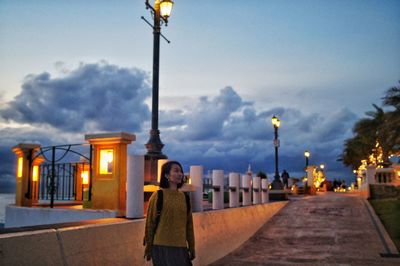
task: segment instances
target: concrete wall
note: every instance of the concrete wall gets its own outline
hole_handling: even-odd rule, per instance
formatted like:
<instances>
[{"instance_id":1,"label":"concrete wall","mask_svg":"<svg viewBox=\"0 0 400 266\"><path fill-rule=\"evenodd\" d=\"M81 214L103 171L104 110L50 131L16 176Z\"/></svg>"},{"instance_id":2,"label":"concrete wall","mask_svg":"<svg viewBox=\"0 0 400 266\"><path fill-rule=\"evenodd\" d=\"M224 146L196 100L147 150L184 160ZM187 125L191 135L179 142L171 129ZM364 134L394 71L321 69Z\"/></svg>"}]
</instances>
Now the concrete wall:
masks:
<instances>
[{"instance_id":1,"label":"concrete wall","mask_svg":"<svg viewBox=\"0 0 400 266\"><path fill-rule=\"evenodd\" d=\"M4 234L0 235L0 265L144 265L143 257L144 249L142 243L144 232L144 219L138 220L128 220L116 223L79 226L75 227L29 232ZM198 213L194 213L194 221L197 257L193 265L206 265L215 261L237 248L252 235L277 212L288 203L286 202L275 202L259 205Z\"/></svg>"},{"instance_id":2,"label":"concrete wall","mask_svg":"<svg viewBox=\"0 0 400 266\"><path fill-rule=\"evenodd\" d=\"M5 228L29 226L51 224L59 223L72 222L86 220L106 218L113 218L117 216L117 211L107 210L99 210L56 208L41 208L37 207L33 208L27 207L23 207L12 205L8 205L6 208Z\"/></svg>"}]
</instances>

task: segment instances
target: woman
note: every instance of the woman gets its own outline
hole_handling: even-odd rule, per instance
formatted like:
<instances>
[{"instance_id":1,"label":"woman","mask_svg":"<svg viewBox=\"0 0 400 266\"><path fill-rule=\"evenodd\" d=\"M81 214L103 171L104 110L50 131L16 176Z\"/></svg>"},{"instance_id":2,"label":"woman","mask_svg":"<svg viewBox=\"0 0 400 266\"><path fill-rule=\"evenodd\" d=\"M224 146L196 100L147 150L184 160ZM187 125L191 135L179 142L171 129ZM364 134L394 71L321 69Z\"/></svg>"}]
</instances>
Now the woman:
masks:
<instances>
[{"instance_id":1,"label":"woman","mask_svg":"<svg viewBox=\"0 0 400 266\"><path fill-rule=\"evenodd\" d=\"M186 200L184 193L178 190L184 183L183 176L184 178L182 167L180 163L176 161L169 161L163 165L161 172L160 186L162 195L160 196L160 192L156 192L150 197L147 214L145 233L145 254L146 260L152 259L153 265L191 265L191 260L195 259L193 222L190 202ZM162 208L160 208L158 198L162 198ZM161 209L159 216L156 212Z\"/></svg>"}]
</instances>

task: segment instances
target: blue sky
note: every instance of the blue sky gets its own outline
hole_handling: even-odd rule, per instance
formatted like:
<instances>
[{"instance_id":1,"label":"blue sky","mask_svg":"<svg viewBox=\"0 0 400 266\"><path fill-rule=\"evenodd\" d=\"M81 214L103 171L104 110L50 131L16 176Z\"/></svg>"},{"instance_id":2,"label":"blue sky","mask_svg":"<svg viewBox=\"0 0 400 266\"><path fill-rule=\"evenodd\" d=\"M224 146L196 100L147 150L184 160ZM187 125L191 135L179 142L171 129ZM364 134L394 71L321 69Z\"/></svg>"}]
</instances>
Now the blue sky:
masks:
<instances>
[{"instance_id":1,"label":"blue sky","mask_svg":"<svg viewBox=\"0 0 400 266\"><path fill-rule=\"evenodd\" d=\"M300 175L304 162L303 153L306 148L312 151L312 163L326 163L328 176L347 178L351 173L335 161L342 149L343 140L351 136L351 126L368 111L372 109L372 103L380 104L385 90L397 84L400 77L400 1L258 1L254 0L244 1L182 1L176 0L168 27L163 27L163 33L172 43L161 42L160 82L160 120L161 138L166 145L164 151L171 158L181 160L186 168L192 164L204 164L207 170L220 169L244 172L250 162L255 171L273 172L273 132L270 119L274 113L282 119L280 157L281 167L296 175ZM13 1L1 0L0 5L0 151L0 186L8 186L12 180L14 159L9 148L22 141L39 142L43 145L83 142L83 134L105 131L127 131L137 134L137 141L131 148L130 153L143 154L149 128L152 60L152 30L139 16L150 18L143 1L55 1Z\"/></svg>"}]
</instances>

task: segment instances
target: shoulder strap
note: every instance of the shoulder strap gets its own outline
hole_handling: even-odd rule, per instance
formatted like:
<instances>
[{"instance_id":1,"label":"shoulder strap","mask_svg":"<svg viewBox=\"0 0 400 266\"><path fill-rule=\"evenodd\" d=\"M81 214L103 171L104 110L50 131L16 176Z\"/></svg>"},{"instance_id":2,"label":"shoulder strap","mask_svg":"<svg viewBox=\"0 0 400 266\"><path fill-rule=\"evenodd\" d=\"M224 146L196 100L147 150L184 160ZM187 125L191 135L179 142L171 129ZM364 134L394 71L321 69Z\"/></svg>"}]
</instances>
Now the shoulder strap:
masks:
<instances>
[{"instance_id":1,"label":"shoulder strap","mask_svg":"<svg viewBox=\"0 0 400 266\"><path fill-rule=\"evenodd\" d=\"M155 223L154 234L155 234L159 223L163 205L163 192L161 189L157 191L157 201L156 205L157 209L157 213Z\"/></svg>"},{"instance_id":2,"label":"shoulder strap","mask_svg":"<svg viewBox=\"0 0 400 266\"><path fill-rule=\"evenodd\" d=\"M187 211L187 213L188 215L191 209L191 205L190 198L188 193L184 193L186 201Z\"/></svg>"}]
</instances>

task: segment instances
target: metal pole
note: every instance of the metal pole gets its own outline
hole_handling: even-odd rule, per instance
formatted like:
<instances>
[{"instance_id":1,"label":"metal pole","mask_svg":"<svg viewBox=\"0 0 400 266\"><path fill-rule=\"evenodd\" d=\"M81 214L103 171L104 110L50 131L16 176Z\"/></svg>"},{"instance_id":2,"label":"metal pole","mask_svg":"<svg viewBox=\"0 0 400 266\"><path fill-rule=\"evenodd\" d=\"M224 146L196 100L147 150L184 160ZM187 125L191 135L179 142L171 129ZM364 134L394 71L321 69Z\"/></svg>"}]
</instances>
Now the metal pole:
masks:
<instances>
[{"instance_id":1,"label":"metal pole","mask_svg":"<svg viewBox=\"0 0 400 266\"><path fill-rule=\"evenodd\" d=\"M274 127L275 139L275 180L279 182L280 180L279 176L278 163L278 129L275 125Z\"/></svg>"},{"instance_id":2,"label":"metal pole","mask_svg":"<svg viewBox=\"0 0 400 266\"><path fill-rule=\"evenodd\" d=\"M54 205L54 201L55 185L55 148L57 147L53 146L52 149L52 174L50 184L50 194L51 194L50 206L52 209Z\"/></svg>"},{"instance_id":3,"label":"metal pole","mask_svg":"<svg viewBox=\"0 0 400 266\"><path fill-rule=\"evenodd\" d=\"M160 136L160 132L158 128L159 96L159 71L160 49L160 36L161 32L160 13L160 9L159 2L155 1L154 11L153 40L153 71L152 94L152 127L150 131L150 136L149 140L146 145L147 151L147 155L162 155L162 149L164 145L161 141Z\"/></svg>"}]
</instances>

